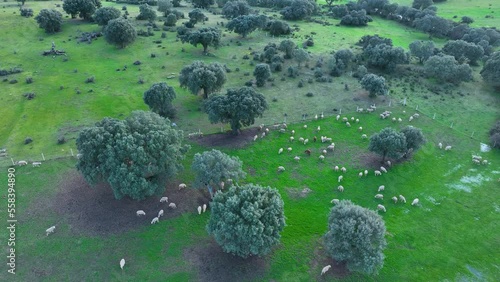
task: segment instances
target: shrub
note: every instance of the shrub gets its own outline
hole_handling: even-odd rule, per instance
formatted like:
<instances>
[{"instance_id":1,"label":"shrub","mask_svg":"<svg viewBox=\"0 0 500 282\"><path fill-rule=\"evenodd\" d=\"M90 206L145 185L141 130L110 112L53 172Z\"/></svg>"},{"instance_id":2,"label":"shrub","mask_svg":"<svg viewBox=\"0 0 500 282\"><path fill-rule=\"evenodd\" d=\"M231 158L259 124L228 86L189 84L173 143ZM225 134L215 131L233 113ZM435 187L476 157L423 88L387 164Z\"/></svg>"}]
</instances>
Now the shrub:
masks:
<instances>
[{"instance_id":1,"label":"shrub","mask_svg":"<svg viewBox=\"0 0 500 282\"><path fill-rule=\"evenodd\" d=\"M33 92L26 92L28 93L24 93L23 95L26 99L31 100L35 98L36 94Z\"/></svg>"},{"instance_id":2,"label":"shrub","mask_svg":"<svg viewBox=\"0 0 500 282\"><path fill-rule=\"evenodd\" d=\"M121 14L120 10L117 9L112 7L103 7L98 9L97 9L93 16L94 21L100 26L106 26L110 20L113 20L119 18Z\"/></svg>"},{"instance_id":3,"label":"shrub","mask_svg":"<svg viewBox=\"0 0 500 282\"><path fill-rule=\"evenodd\" d=\"M29 17L33 17L34 14L32 9L30 8L21 7L20 10L20 14L21 16L29 18Z\"/></svg>"},{"instance_id":4,"label":"shrub","mask_svg":"<svg viewBox=\"0 0 500 282\"><path fill-rule=\"evenodd\" d=\"M114 20L110 20L104 31L105 38L107 42L116 46L120 48L124 48L134 42L137 36L136 30L129 20L120 18Z\"/></svg>"},{"instance_id":5,"label":"shrub","mask_svg":"<svg viewBox=\"0 0 500 282\"><path fill-rule=\"evenodd\" d=\"M85 83L94 83L95 81L95 77L93 76L89 77L85 80Z\"/></svg>"},{"instance_id":6,"label":"shrub","mask_svg":"<svg viewBox=\"0 0 500 282\"><path fill-rule=\"evenodd\" d=\"M33 78L31 77L27 77L25 81L26 81L27 84L29 84L33 83Z\"/></svg>"},{"instance_id":7,"label":"shrub","mask_svg":"<svg viewBox=\"0 0 500 282\"><path fill-rule=\"evenodd\" d=\"M57 144L61 145L62 144L66 143L66 140L64 136L59 136L57 140Z\"/></svg>"},{"instance_id":8,"label":"shrub","mask_svg":"<svg viewBox=\"0 0 500 282\"><path fill-rule=\"evenodd\" d=\"M53 33L57 32L61 30L62 20L62 15L59 11L55 10L42 9L38 15L35 18L39 26L39 27L44 29L46 33Z\"/></svg>"},{"instance_id":9,"label":"shrub","mask_svg":"<svg viewBox=\"0 0 500 282\"><path fill-rule=\"evenodd\" d=\"M29 144L33 142L33 139L30 137L26 137L24 141L24 144Z\"/></svg>"},{"instance_id":10,"label":"shrub","mask_svg":"<svg viewBox=\"0 0 500 282\"><path fill-rule=\"evenodd\" d=\"M157 17L156 12L152 7L147 4L143 4L139 6L140 12L138 16L137 17L138 20L143 20L154 21L156 18Z\"/></svg>"}]
</instances>

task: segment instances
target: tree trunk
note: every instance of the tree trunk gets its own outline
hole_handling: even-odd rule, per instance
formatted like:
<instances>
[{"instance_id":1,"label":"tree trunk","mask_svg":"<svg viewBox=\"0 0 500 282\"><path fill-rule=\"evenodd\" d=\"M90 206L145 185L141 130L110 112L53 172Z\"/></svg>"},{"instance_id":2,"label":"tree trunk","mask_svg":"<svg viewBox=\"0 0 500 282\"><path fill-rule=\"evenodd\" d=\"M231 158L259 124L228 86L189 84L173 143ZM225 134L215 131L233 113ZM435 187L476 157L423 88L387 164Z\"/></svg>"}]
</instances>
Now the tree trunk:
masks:
<instances>
[{"instance_id":1,"label":"tree trunk","mask_svg":"<svg viewBox=\"0 0 500 282\"><path fill-rule=\"evenodd\" d=\"M386 159L387 152L384 152L382 162L383 164L385 161L385 157Z\"/></svg>"},{"instance_id":2,"label":"tree trunk","mask_svg":"<svg viewBox=\"0 0 500 282\"><path fill-rule=\"evenodd\" d=\"M202 47L203 45L204 51L203 49L204 54L207 54L207 51L208 45L203 44Z\"/></svg>"},{"instance_id":3,"label":"tree trunk","mask_svg":"<svg viewBox=\"0 0 500 282\"><path fill-rule=\"evenodd\" d=\"M213 188L209 185L207 185L207 188L211 198L213 198Z\"/></svg>"},{"instance_id":4,"label":"tree trunk","mask_svg":"<svg viewBox=\"0 0 500 282\"><path fill-rule=\"evenodd\" d=\"M206 87L201 88L203 89L203 98L206 99L208 98L208 92Z\"/></svg>"}]
</instances>

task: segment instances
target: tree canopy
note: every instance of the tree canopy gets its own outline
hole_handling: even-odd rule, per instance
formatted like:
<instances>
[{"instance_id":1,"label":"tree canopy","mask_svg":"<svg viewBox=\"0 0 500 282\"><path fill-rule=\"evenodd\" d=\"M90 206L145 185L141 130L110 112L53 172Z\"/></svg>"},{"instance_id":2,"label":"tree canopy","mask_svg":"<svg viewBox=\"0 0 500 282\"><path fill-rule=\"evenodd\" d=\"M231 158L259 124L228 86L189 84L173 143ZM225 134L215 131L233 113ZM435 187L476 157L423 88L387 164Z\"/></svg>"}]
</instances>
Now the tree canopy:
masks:
<instances>
[{"instance_id":1,"label":"tree canopy","mask_svg":"<svg viewBox=\"0 0 500 282\"><path fill-rule=\"evenodd\" d=\"M364 89L368 91L369 91L369 96L373 98L377 96L378 95L384 95L388 92L388 88L385 83L385 78L381 76L378 76L374 74L367 74L362 77L361 82L360 82Z\"/></svg>"},{"instance_id":2,"label":"tree canopy","mask_svg":"<svg viewBox=\"0 0 500 282\"><path fill-rule=\"evenodd\" d=\"M76 141L77 148L81 155L76 166L89 184L93 185L103 181L110 184L116 199L120 199L126 196L136 200L141 200L149 196L163 192L165 188L165 183L182 168L181 162L190 146L182 145L183 137L182 132L171 127L169 121L152 112L134 111L127 119L121 120L110 118L106 118L92 126L81 131Z\"/></svg>"},{"instance_id":3,"label":"tree canopy","mask_svg":"<svg viewBox=\"0 0 500 282\"><path fill-rule=\"evenodd\" d=\"M169 14L173 6L173 4L171 0L158 0L158 11L162 12L163 13L165 17Z\"/></svg>"},{"instance_id":4,"label":"tree canopy","mask_svg":"<svg viewBox=\"0 0 500 282\"><path fill-rule=\"evenodd\" d=\"M256 85L259 87L261 87L265 85L266 80L270 77L271 77L271 70L269 65L264 63L262 64L257 64L254 70L253 74L256 78Z\"/></svg>"},{"instance_id":5,"label":"tree canopy","mask_svg":"<svg viewBox=\"0 0 500 282\"><path fill-rule=\"evenodd\" d=\"M44 29L46 33L52 33L57 32L61 30L62 20L62 15L59 11L52 9L42 9L38 15L35 18L39 26L39 27Z\"/></svg>"},{"instance_id":6,"label":"tree canopy","mask_svg":"<svg viewBox=\"0 0 500 282\"><path fill-rule=\"evenodd\" d=\"M424 17L415 19L413 22L416 28L422 31L427 32L433 36L444 37L448 35L451 30L453 26L453 22L449 20L436 16L432 15L425 15Z\"/></svg>"},{"instance_id":7,"label":"tree canopy","mask_svg":"<svg viewBox=\"0 0 500 282\"><path fill-rule=\"evenodd\" d=\"M412 42L409 46L411 55L418 58L421 64L434 54L435 48L434 42L432 41L427 41L417 40Z\"/></svg>"},{"instance_id":8,"label":"tree canopy","mask_svg":"<svg viewBox=\"0 0 500 282\"><path fill-rule=\"evenodd\" d=\"M445 55L436 55L430 57L424 64L424 70L425 74L429 77L435 78L442 82L451 82L457 84L461 83L463 81L468 81L472 80L472 70L468 64L459 64L453 56Z\"/></svg>"},{"instance_id":9,"label":"tree canopy","mask_svg":"<svg viewBox=\"0 0 500 282\"><path fill-rule=\"evenodd\" d=\"M228 30L233 31L238 34L239 34L244 38L250 33L256 30L260 25L259 21L259 17L254 15L242 15L244 16L239 16L229 21L226 26ZM232 2L227 2L230 3Z\"/></svg>"},{"instance_id":10,"label":"tree canopy","mask_svg":"<svg viewBox=\"0 0 500 282\"><path fill-rule=\"evenodd\" d=\"M342 17L341 20L340 24L342 25L349 26L365 26L369 23L367 22L371 22L374 20L369 16L367 15L366 11L363 9L359 11L351 11L347 14Z\"/></svg>"},{"instance_id":11,"label":"tree canopy","mask_svg":"<svg viewBox=\"0 0 500 282\"><path fill-rule=\"evenodd\" d=\"M483 68L480 73L484 81L496 88L498 90L500 90L500 52L494 52L488 59L484 65Z\"/></svg>"},{"instance_id":12,"label":"tree canopy","mask_svg":"<svg viewBox=\"0 0 500 282\"><path fill-rule=\"evenodd\" d=\"M216 190L222 189L221 182L228 182L229 178L233 182L235 182L246 177L246 174L242 168L243 163L238 157L230 156L216 149L212 149L211 151L206 151L202 153L197 153L195 154L191 168L194 172L196 176L194 184L196 188L207 188L212 198Z\"/></svg>"},{"instance_id":13,"label":"tree canopy","mask_svg":"<svg viewBox=\"0 0 500 282\"><path fill-rule=\"evenodd\" d=\"M114 45L120 47L118 48L123 48L129 45L134 42L137 37L137 33L135 28L129 20L122 18L118 18L113 20L110 20L104 30L104 35L107 42Z\"/></svg>"},{"instance_id":14,"label":"tree canopy","mask_svg":"<svg viewBox=\"0 0 500 282\"><path fill-rule=\"evenodd\" d=\"M98 9L94 13L93 17L94 21L100 26L106 26L110 20L113 20L119 18L121 14L120 10L117 9L113 7L102 7Z\"/></svg>"},{"instance_id":15,"label":"tree canopy","mask_svg":"<svg viewBox=\"0 0 500 282\"><path fill-rule=\"evenodd\" d=\"M409 153L417 151L426 141L421 129L411 126L407 126L401 130L401 133L403 133L405 137L406 145L406 149L404 153L404 157L407 157Z\"/></svg>"},{"instance_id":16,"label":"tree canopy","mask_svg":"<svg viewBox=\"0 0 500 282\"><path fill-rule=\"evenodd\" d=\"M214 4L216 2L213 0L192 0L194 7L199 8L205 8L205 9Z\"/></svg>"},{"instance_id":17,"label":"tree canopy","mask_svg":"<svg viewBox=\"0 0 500 282\"><path fill-rule=\"evenodd\" d=\"M366 48L363 52L367 59L368 63L372 66L385 70L390 71L396 70L395 69L398 64L405 64L409 63L409 53L405 52L403 48L399 47L393 47L389 45L383 43L374 46L370 46Z\"/></svg>"},{"instance_id":18,"label":"tree canopy","mask_svg":"<svg viewBox=\"0 0 500 282\"><path fill-rule=\"evenodd\" d=\"M396 132L393 128L383 128L380 132L375 134L370 137L369 151L374 152L383 156L382 163L384 162L386 157L390 157L394 158L399 159L406 150L406 139L404 134Z\"/></svg>"},{"instance_id":19,"label":"tree canopy","mask_svg":"<svg viewBox=\"0 0 500 282\"><path fill-rule=\"evenodd\" d=\"M157 16L156 12L152 7L147 4L141 4L139 7L140 12L138 16L136 17L138 21L139 20L144 20L153 21L155 20Z\"/></svg>"},{"instance_id":20,"label":"tree canopy","mask_svg":"<svg viewBox=\"0 0 500 282\"><path fill-rule=\"evenodd\" d=\"M387 244L385 238L385 234L386 230L384 221L380 215L373 211L354 204L348 200L343 200L331 209L328 221L328 230L324 237L325 246L327 251L331 257L338 261L346 262L347 268L351 271L355 271L370 274L377 274L379 270L383 267L384 257L383 252Z\"/></svg>"},{"instance_id":21,"label":"tree canopy","mask_svg":"<svg viewBox=\"0 0 500 282\"><path fill-rule=\"evenodd\" d=\"M180 86L188 89L192 94L197 95L199 94L200 90L203 90L203 98L207 99L209 95L215 92L220 90L226 81L226 75L224 66L219 63L213 63L206 65L200 61L196 61L191 64L183 68L180 73L179 78Z\"/></svg>"},{"instance_id":22,"label":"tree canopy","mask_svg":"<svg viewBox=\"0 0 500 282\"><path fill-rule=\"evenodd\" d=\"M292 31L290 27L286 22L278 20L274 20L266 23L265 30L268 30L271 35L276 36L287 35L291 33Z\"/></svg>"},{"instance_id":23,"label":"tree canopy","mask_svg":"<svg viewBox=\"0 0 500 282\"><path fill-rule=\"evenodd\" d=\"M262 256L267 254L271 251L273 246L278 245L281 237L280 232L285 228L284 203L280 195L276 189L268 187L263 187L253 184L247 184L243 186L233 186L225 193L217 192L210 205L211 212L207 228L208 233L214 236L215 240L222 248L226 252L245 258L252 256Z\"/></svg>"},{"instance_id":24,"label":"tree canopy","mask_svg":"<svg viewBox=\"0 0 500 282\"><path fill-rule=\"evenodd\" d=\"M150 110L158 114L163 117L173 118L175 115L175 109L172 104L172 101L176 98L176 94L174 88L168 85L164 82L153 84L148 90L144 92L143 101L149 106Z\"/></svg>"},{"instance_id":25,"label":"tree canopy","mask_svg":"<svg viewBox=\"0 0 500 282\"><path fill-rule=\"evenodd\" d=\"M317 5L315 1L305 0L292 0L290 4L284 7L280 12L285 20L300 20L309 17L315 13L318 9Z\"/></svg>"},{"instance_id":26,"label":"tree canopy","mask_svg":"<svg viewBox=\"0 0 500 282\"><path fill-rule=\"evenodd\" d=\"M184 35L178 35L183 43L187 42L191 44L196 47L200 44L203 46L203 53L207 53L208 46L212 46L217 49L220 45L221 35L221 30L215 27L206 27L193 31L189 32Z\"/></svg>"},{"instance_id":27,"label":"tree canopy","mask_svg":"<svg viewBox=\"0 0 500 282\"><path fill-rule=\"evenodd\" d=\"M237 18L237 17L250 14L251 8L246 1L242 0L238 0L236 1L229 1L225 3L222 9L222 13L226 18L231 19Z\"/></svg>"},{"instance_id":28,"label":"tree canopy","mask_svg":"<svg viewBox=\"0 0 500 282\"><path fill-rule=\"evenodd\" d=\"M66 13L70 14L72 18L76 18L77 14L81 18L87 20L91 20L93 15L97 8L101 8L101 4L100 0L64 0L63 5L63 9Z\"/></svg>"},{"instance_id":29,"label":"tree canopy","mask_svg":"<svg viewBox=\"0 0 500 282\"><path fill-rule=\"evenodd\" d=\"M285 59L291 59L293 56L293 52L296 47L297 47L296 43L289 39L282 40L279 46L278 49L284 52L285 54Z\"/></svg>"},{"instance_id":30,"label":"tree canopy","mask_svg":"<svg viewBox=\"0 0 500 282\"><path fill-rule=\"evenodd\" d=\"M469 64L473 65L477 65L477 61L482 58L484 54L484 50L481 46L461 40L450 40L444 45L443 50L445 54L453 56L457 61L462 62L468 60Z\"/></svg>"},{"instance_id":31,"label":"tree canopy","mask_svg":"<svg viewBox=\"0 0 500 282\"><path fill-rule=\"evenodd\" d=\"M293 53L293 57L296 62L297 60L298 66L299 68L303 62L307 62L310 58L310 57L309 53L305 50L301 48L297 49L294 49Z\"/></svg>"},{"instance_id":32,"label":"tree canopy","mask_svg":"<svg viewBox=\"0 0 500 282\"><path fill-rule=\"evenodd\" d=\"M213 96L204 103L204 110L208 115L211 123L216 123L220 122L225 123L229 123L234 134L238 134L240 127L247 126L254 124L256 117L261 117L263 113L268 107L265 97L261 94L256 92L252 87L243 87L238 89L228 89L226 96L219 95Z\"/></svg>"}]
</instances>

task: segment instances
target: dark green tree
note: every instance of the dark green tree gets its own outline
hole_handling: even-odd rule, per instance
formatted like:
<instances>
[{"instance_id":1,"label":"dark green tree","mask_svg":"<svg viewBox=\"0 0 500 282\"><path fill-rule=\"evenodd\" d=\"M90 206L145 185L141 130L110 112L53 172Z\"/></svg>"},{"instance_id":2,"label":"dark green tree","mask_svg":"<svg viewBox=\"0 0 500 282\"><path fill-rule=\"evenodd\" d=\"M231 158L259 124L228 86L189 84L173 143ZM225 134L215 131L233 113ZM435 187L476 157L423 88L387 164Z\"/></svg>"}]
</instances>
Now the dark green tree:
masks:
<instances>
[{"instance_id":1,"label":"dark green tree","mask_svg":"<svg viewBox=\"0 0 500 282\"><path fill-rule=\"evenodd\" d=\"M299 49L295 49L293 53L293 57L295 61L297 61L299 69L300 68L302 63L305 62L307 62L310 58L310 57L309 53L305 50L301 48Z\"/></svg>"},{"instance_id":2,"label":"dark green tree","mask_svg":"<svg viewBox=\"0 0 500 282\"><path fill-rule=\"evenodd\" d=\"M226 26L228 30L233 31L238 34L239 34L244 38L250 33L256 30L259 26L259 20L258 16L252 15L245 15L234 18L228 22ZM232 2L227 2L230 3Z\"/></svg>"},{"instance_id":3,"label":"dark green tree","mask_svg":"<svg viewBox=\"0 0 500 282\"><path fill-rule=\"evenodd\" d=\"M156 12L152 7L147 4L141 4L139 7L140 12L138 16L135 18L138 20L144 20L153 21L155 20L157 16Z\"/></svg>"},{"instance_id":4,"label":"dark green tree","mask_svg":"<svg viewBox=\"0 0 500 282\"><path fill-rule=\"evenodd\" d=\"M285 54L284 58L287 59L291 59L293 56L293 52L296 47L297 49L297 47L296 43L289 39L282 40L278 48L279 50L284 52Z\"/></svg>"},{"instance_id":5,"label":"dark green tree","mask_svg":"<svg viewBox=\"0 0 500 282\"><path fill-rule=\"evenodd\" d=\"M280 12L285 20L300 20L311 16L319 9L315 1L305 0L292 0L290 4L284 7Z\"/></svg>"},{"instance_id":6,"label":"dark green tree","mask_svg":"<svg viewBox=\"0 0 500 282\"><path fill-rule=\"evenodd\" d=\"M428 33L433 36L442 37L446 37L453 27L453 23L449 20L436 16L431 15L427 15L421 18L418 18L413 21L415 28Z\"/></svg>"},{"instance_id":7,"label":"dark green tree","mask_svg":"<svg viewBox=\"0 0 500 282\"><path fill-rule=\"evenodd\" d=\"M433 41L427 41L417 40L412 42L409 46L411 54L412 55L418 58L421 64L434 54L435 46Z\"/></svg>"},{"instance_id":8,"label":"dark green tree","mask_svg":"<svg viewBox=\"0 0 500 282\"><path fill-rule=\"evenodd\" d=\"M121 15L121 11L113 7L103 7L96 10L93 16L94 21L100 26L106 26L110 20L118 19Z\"/></svg>"},{"instance_id":9,"label":"dark green tree","mask_svg":"<svg viewBox=\"0 0 500 282\"><path fill-rule=\"evenodd\" d=\"M406 143L406 149L404 154L403 157L407 157L410 153L417 151L426 141L421 129L411 126L407 126L401 130L401 133L403 133L405 137Z\"/></svg>"},{"instance_id":10,"label":"dark green tree","mask_svg":"<svg viewBox=\"0 0 500 282\"><path fill-rule=\"evenodd\" d=\"M369 91L369 97L373 98L377 96L378 95L386 95L388 88L386 85L384 77L375 75L376 74L367 74L362 77L362 78L360 82L362 86L365 90Z\"/></svg>"},{"instance_id":11,"label":"dark green tree","mask_svg":"<svg viewBox=\"0 0 500 282\"><path fill-rule=\"evenodd\" d=\"M230 1L225 3L222 9L222 13L226 18L231 19L237 18L237 17L250 14L251 8L246 1L242 0L237 0L235 1Z\"/></svg>"},{"instance_id":12,"label":"dark green tree","mask_svg":"<svg viewBox=\"0 0 500 282\"><path fill-rule=\"evenodd\" d=\"M292 31L290 27L286 22L278 20L273 20L275 21L268 21L266 25L265 30L268 30L271 35L276 36L287 35L291 33Z\"/></svg>"},{"instance_id":13,"label":"dark green tree","mask_svg":"<svg viewBox=\"0 0 500 282\"><path fill-rule=\"evenodd\" d=\"M280 195L276 189L268 187L263 187L253 184L248 184L241 186L233 186L225 193L217 193L210 204L210 218L207 226L207 230L209 234L213 235L216 241L222 248L226 252L245 258L252 256L262 256L271 252L272 248L279 243L281 237L280 232L285 228L284 203Z\"/></svg>"},{"instance_id":14,"label":"dark green tree","mask_svg":"<svg viewBox=\"0 0 500 282\"><path fill-rule=\"evenodd\" d=\"M165 26L175 26L177 21L177 16L174 14L172 13L168 15L165 20Z\"/></svg>"},{"instance_id":15,"label":"dark green tree","mask_svg":"<svg viewBox=\"0 0 500 282\"><path fill-rule=\"evenodd\" d=\"M223 65L219 63L213 63L206 65L200 61L196 61L191 64L183 68L179 76L180 86L189 90L192 94L197 95L199 94L200 90L203 90L203 98L206 99L211 94L215 92L220 90L226 81L226 76L225 69Z\"/></svg>"},{"instance_id":16,"label":"dark green tree","mask_svg":"<svg viewBox=\"0 0 500 282\"><path fill-rule=\"evenodd\" d=\"M158 0L158 11L163 13L166 18L171 11L173 7L172 1L170 0Z\"/></svg>"},{"instance_id":17,"label":"dark green tree","mask_svg":"<svg viewBox=\"0 0 500 282\"><path fill-rule=\"evenodd\" d=\"M181 7L180 2L182 1L180 0L172 0L173 7Z\"/></svg>"},{"instance_id":18,"label":"dark green tree","mask_svg":"<svg viewBox=\"0 0 500 282\"><path fill-rule=\"evenodd\" d=\"M62 15L59 11L52 9L42 9L38 15L35 18L39 26L39 27L44 29L46 33L53 33L57 32L61 30L62 20Z\"/></svg>"},{"instance_id":19,"label":"dark green tree","mask_svg":"<svg viewBox=\"0 0 500 282\"><path fill-rule=\"evenodd\" d=\"M341 22L340 23L341 25L350 26L367 26L368 22L374 21L371 17L367 15L366 11L363 9L358 11L355 10L351 11L347 14L341 18Z\"/></svg>"},{"instance_id":20,"label":"dark green tree","mask_svg":"<svg viewBox=\"0 0 500 282\"><path fill-rule=\"evenodd\" d=\"M66 13L70 14L72 18L76 18L77 14L81 18L87 20L91 20L93 15L97 8L101 8L101 4L100 0L64 0L63 5L63 9Z\"/></svg>"},{"instance_id":21,"label":"dark green tree","mask_svg":"<svg viewBox=\"0 0 500 282\"><path fill-rule=\"evenodd\" d=\"M491 55L490 55L488 59L484 65L483 68L480 73L484 81L489 84L496 88L498 90L500 90L500 52L495 52Z\"/></svg>"},{"instance_id":22,"label":"dark green tree","mask_svg":"<svg viewBox=\"0 0 500 282\"><path fill-rule=\"evenodd\" d=\"M255 124L255 117L262 117L263 112L269 107L263 95L256 92L252 87L243 87L238 89L228 89L226 96L218 95L209 98L204 104L204 110L207 114L211 123L230 123L233 134L238 134L241 127Z\"/></svg>"},{"instance_id":23,"label":"dark green tree","mask_svg":"<svg viewBox=\"0 0 500 282\"><path fill-rule=\"evenodd\" d=\"M229 178L233 182L235 182L246 177L246 173L242 169L243 162L237 157L232 157L218 150L213 149L210 151L206 151L202 153L197 153L195 154L191 168L196 176L194 184L198 188L207 188L212 198L216 190L224 189L220 182L228 182Z\"/></svg>"},{"instance_id":24,"label":"dark green tree","mask_svg":"<svg viewBox=\"0 0 500 282\"><path fill-rule=\"evenodd\" d=\"M328 221L328 230L324 237L325 247L330 256L337 261L346 262L348 270L360 272L367 274L377 274L379 270L383 267L384 257L383 252L387 244L385 238L386 229L384 221L380 215L373 211L354 204L348 200L343 200L331 209Z\"/></svg>"},{"instance_id":25,"label":"dark green tree","mask_svg":"<svg viewBox=\"0 0 500 282\"><path fill-rule=\"evenodd\" d=\"M369 151L382 155L382 163L384 163L386 157L390 157L392 158L399 159L406 150L406 139L404 134L396 132L393 128L383 128L380 132L375 134L370 137Z\"/></svg>"},{"instance_id":26,"label":"dark green tree","mask_svg":"<svg viewBox=\"0 0 500 282\"><path fill-rule=\"evenodd\" d=\"M363 52L367 60L370 65L387 71L394 71L398 64L405 64L409 63L409 53L405 52L403 48L399 47L394 47L384 44L379 44L374 46L366 48Z\"/></svg>"},{"instance_id":27,"label":"dark green tree","mask_svg":"<svg viewBox=\"0 0 500 282\"><path fill-rule=\"evenodd\" d=\"M435 56L431 56L424 64L424 70L425 74L429 77L438 79L438 81L443 82L449 82L459 84L463 81L468 81L472 80L472 70L468 64L459 64L453 56L445 55L437 55Z\"/></svg>"},{"instance_id":28,"label":"dark green tree","mask_svg":"<svg viewBox=\"0 0 500 282\"><path fill-rule=\"evenodd\" d=\"M192 0L192 2L195 8L201 8L205 9L214 4L216 2L213 0Z\"/></svg>"},{"instance_id":29,"label":"dark green tree","mask_svg":"<svg viewBox=\"0 0 500 282\"><path fill-rule=\"evenodd\" d=\"M217 49L220 45L221 35L221 30L215 27L206 27L193 31L189 32L185 35L179 36L183 43L187 42L191 44L196 47L200 44L203 46L203 53L207 53L208 46L212 46Z\"/></svg>"},{"instance_id":30,"label":"dark green tree","mask_svg":"<svg viewBox=\"0 0 500 282\"><path fill-rule=\"evenodd\" d=\"M126 196L136 200L141 200L145 198L164 191L166 182L182 168L181 162L190 146L182 144L183 138L182 131L171 128L170 121L152 112L134 111L131 116L124 120L119 120L111 118L105 118L94 126L81 131L76 141L77 148L81 155L76 166L88 183L92 185L102 182L108 182L113 190L116 199L120 199Z\"/></svg>"},{"instance_id":31,"label":"dark green tree","mask_svg":"<svg viewBox=\"0 0 500 282\"><path fill-rule=\"evenodd\" d=\"M463 61L468 60L470 65L477 65L477 61L483 57L484 53L484 49L480 46L473 43L470 43L463 40L450 40L445 44L443 48L443 52L448 55L454 56L457 61Z\"/></svg>"},{"instance_id":32,"label":"dark green tree","mask_svg":"<svg viewBox=\"0 0 500 282\"><path fill-rule=\"evenodd\" d=\"M412 7L416 9L420 9L423 10L433 5L435 5L434 4L433 0L413 0Z\"/></svg>"},{"instance_id":33,"label":"dark green tree","mask_svg":"<svg viewBox=\"0 0 500 282\"><path fill-rule=\"evenodd\" d=\"M163 117L172 118L175 116L175 109L172 104L172 101L176 98L176 94L174 88L168 85L164 82L153 84L148 90L144 92L143 100L149 107L151 111L156 113Z\"/></svg>"},{"instance_id":34,"label":"dark green tree","mask_svg":"<svg viewBox=\"0 0 500 282\"><path fill-rule=\"evenodd\" d=\"M254 70L253 75L255 76L256 80L256 84L259 88L260 87L264 86L267 79L271 77L271 70L269 65L264 63L260 64L257 64Z\"/></svg>"},{"instance_id":35,"label":"dark green tree","mask_svg":"<svg viewBox=\"0 0 500 282\"><path fill-rule=\"evenodd\" d=\"M124 48L134 42L137 36L136 30L130 21L126 19L122 18L117 18L119 19L110 20L104 30L104 36L107 42L116 46L120 48Z\"/></svg>"},{"instance_id":36,"label":"dark green tree","mask_svg":"<svg viewBox=\"0 0 500 282\"><path fill-rule=\"evenodd\" d=\"M201 9L195 8L197 9L194 9L188 13L188 16L193 26L197 23L200 22L202 23L206 21L207 19L207 17L203 13Z\"/></svg>"}]
</instances>

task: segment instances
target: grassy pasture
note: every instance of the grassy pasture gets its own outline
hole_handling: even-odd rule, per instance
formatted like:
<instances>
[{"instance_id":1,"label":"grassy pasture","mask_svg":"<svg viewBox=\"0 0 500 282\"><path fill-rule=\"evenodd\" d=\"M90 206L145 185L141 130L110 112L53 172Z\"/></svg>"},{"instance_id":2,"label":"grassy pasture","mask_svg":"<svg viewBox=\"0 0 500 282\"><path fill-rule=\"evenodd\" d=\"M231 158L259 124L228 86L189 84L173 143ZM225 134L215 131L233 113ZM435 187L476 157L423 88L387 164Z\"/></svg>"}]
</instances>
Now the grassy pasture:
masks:
<instances>
[{"instance_id":1,"label":"grassy pasture","mask_svg":"<svg viewBox=\"0 0 500 282\"><path fill-rule=\"evenodd\" d=\"M344 281L401 281L473 280L494 281L497 272L498 258L494 253L498 246L497 226L499 207L497 202L500 155L498 151L479 153L479 143L425 117L414 120L413 125L423 129L429 142L408 161L392 166L384 176L374 177L373 171L376 160L366 150L368 141L361 139L356 126L363 126L363 132L369 135L387 126L401 128L408 124L407 118L412 112L394 106L393 116L406 118L401 124L379 119L377 114L355 114L361 121L350 128L332 118L289 125L288 131L294 129L296 139L301 136L310 139L308 146L288 141L289 133L281 134L275 131L242 150L222 150L242 159L249 175L245 181L278 188L285 202L287 226L282 234L282 244L265 260L268 266L262 275L253 278L262 281L317 281L322 266L329 262L321 244L321 237L326 230L326 221L332 198L348 199L373 210L379 202L386 206L387 213L382 214L386 222L388 243L385 265L378 277L368 277L356 274L346 277ZM199 216L193 211L172 219L162 221L157 225L108 236L87 236L72 233L72 223L54 212L49 205L60 191L58 184L63 177L73 172L74 160L47 161L39 170L27 166L16 170L19 227L17 233L19 269L15 281L38 280L61 281L77 275L85 280L152 281L164 280L181 281L200 279L199 266L186 259L186 250L205 244L208 238L204 229L209 214ZM337 147L333 153L329 152L324 162L318 161L319 150L326 145L312 142L312 136L332 136ZM333 165L345 166L347 170L342 183L346 190L342 193L337 191L339 173L332 170ZM470 160L470 154L480 154L492 163L487 166L475 166ZM207 149L194 144L184 164L188 168L194 154ZM407 198L408 204L393 204L390 197L401 194ZM435 144L440 141L454 146L450 152L440 151ZM385 185L384 200L373 199L379 185ZM46 238L44 230L55 223L58 227L55 233ZM126 257L128 263L124 272L117 267L120 257ZM293 147L292 153L277 154L279 147ZM187 169L178 179L192 180L192 173ZM371 173L366 177L358 178L357 173L367 167ZM297 196L306 186L313 191L305 197ZM421 203L420 207L412 207L409 202L418 197ZM275 171L279 165L285 166L286 172L279 174ZM312 149L313 155L308 157L302 152L306 148ZM6 184L6 175L1 173L0 182ZM300 163L293 160L295 155L301 156ZM210 265L216 264L219 258L213 257ZM0 277L11 278L3 271ZM321 132L315 132L316 126L321 126ZM325 280L334 280L328 274ZM3 231L0 238L6 240Z\"/></svg>"}]
</instances>

